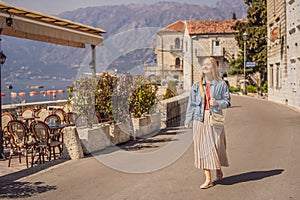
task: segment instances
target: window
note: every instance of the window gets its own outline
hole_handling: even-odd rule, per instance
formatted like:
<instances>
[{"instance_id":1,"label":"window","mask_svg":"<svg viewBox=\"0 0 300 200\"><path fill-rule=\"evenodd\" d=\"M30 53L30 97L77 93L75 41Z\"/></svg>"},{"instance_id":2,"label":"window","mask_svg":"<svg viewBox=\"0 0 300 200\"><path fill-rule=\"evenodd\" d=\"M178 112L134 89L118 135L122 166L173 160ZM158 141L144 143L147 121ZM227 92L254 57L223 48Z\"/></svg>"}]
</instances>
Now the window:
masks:
<instances>
[{"instance_id":1,"label":"window","mask_svg":"<svg viewBox=\"0 0 300 200\"><path fill-rule=\"evenodd\" d=\"M276 89L280 89L281 87L281 71L280 64L276 64Z\"/></svg>"},{"instance_id":2,"label":"window","mask_svg":"<svg viewBox=\"0 0 300 200\"><path fill-rule=\"evenodd\" d=\"M181 39L177 38L175 40L175 49L180 49L180 40Z\"/></svg>"},{"instance_id":3,"label":"window","mask_svg":"<svg viewBox=\"0 0 300 200\"><path fill-rule=\"evenodd\" d=\"M221 48L220 41L218 40L213 40L212 43L212 56L221 56L222 55L221 52Z\"/></svg>"},{"instance_id":4,"label":"window","mask_svg":"<svg viewBox=\"0 0 300 200\"><path fill-rule=\"evenodd\" d=\"M273 65L270 65L269 68L269 83L268 84L270 88L273 88L273 84L274 82L273 77L274 76L273 72L274 74L273 70L274 72Z\"/></svg>"},{"instance_id":5,"label":"window","mask_svg":"<svg viewBox=\"0 0 300 200\"><path fill-rule=\"evenodd\" d=\"M186 52L188 52L188 42L186 42Z\"/></svg>"},{"instance_id":6,"label":"window","mask_svg":"<svg viewBox=\"0 0 300 200\"><path fill-rule=\"evenodd\" d=\"M176 58L175 61L175 68L180 68L180 58Z\"/></svg>"},{"instance_id":7,"label":"window","mask_svg":"<svg viewBox=\"0 0 300 200\"><path fill-rule=\"evenodd\" d=\"M291 83L290 81L291 90L293 91L296 91L296 83L297 77L296 72L297 74L296 67L296 60L292 59L294 60L291 60L291 63L289 71L290 74L289 75Z\"/></svg>"}]
</instances>

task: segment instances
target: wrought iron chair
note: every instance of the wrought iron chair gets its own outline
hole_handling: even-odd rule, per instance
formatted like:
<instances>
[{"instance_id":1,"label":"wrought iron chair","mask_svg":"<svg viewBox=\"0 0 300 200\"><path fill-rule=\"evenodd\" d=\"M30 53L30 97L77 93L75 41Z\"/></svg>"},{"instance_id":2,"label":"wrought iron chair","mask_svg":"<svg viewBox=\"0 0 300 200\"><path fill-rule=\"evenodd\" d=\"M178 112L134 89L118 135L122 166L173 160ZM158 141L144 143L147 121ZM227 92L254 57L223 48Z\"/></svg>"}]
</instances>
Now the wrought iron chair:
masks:
<instances>
[{"instance_id":1,"label":"wrought iron chair","mask_svg":"<svg viewBox=\"0 0 300 200\"><path fill-rule=\"evenodd\" d=\"M61 123L62 123L66 122L64 121L66 113L62 108L57 108L55 109L54 109L52 113L58 115L60 117Z\"/></svg>"},{"instance_id":2,"label":"wrought iron chair","mask_svg":"<svg viewBox=\"0 0 300 200\"><path fill-rule=\"evenodd\" d=\"M59 148L59 154L62 155L61 142L57 141L50 137L50 127L45 123L41 121L35 121L31 123L30 128L30 129L32 132L36 141L36 145L35 146L37 150L39 153L39 160L44 162L46 160L44 159L45 155L46 155L49 161L51 160L52 152L53 150L53 156L55 160L56 158L56 154L55 149L56 147Z\"/></svg>"},{"instance_id":3,"label":"wrought iron chair","mask_svg":"<svg viewBox=\"0 0 300 200\"><path fill-rule=\"evenodd\" d=\"M36 117L38 117L38 120L43 121L44 121L46 117L50 114L48 110L44 108L42 108L38 110L36 114Z\"/></svg>"},{"instance_id":4,"label":"wrought iron chair","mask_svg":"<svg viewBox=\"0 0 300 200\"><path fill-rule=\"evenodd\" d=\"M35 140L29 136L29 130L24 122L17 120L12 120L8 123L7 127L8 131L10 134L10 152L8 164L8 167L10 167L11 161L13 155L17 150L19 158L19 162L21 163L21 155L24 151L24 153L26 160L26 165L28 169L28 154L30 151L31 155L32 162L31 166L33 166L33 153L35 144Z\"/></svg>"},{"instance_id":5,"label":"wrought iron chair","mask_svg":"<svg viewBox=\"0 0 300 200\"><path fill-rule=\"evenodd\" d=\"M22 117L27 118L34 117L34 110L31 108L26 108L22 111L21 115Z\"/></svg>"},{"instance_id":6,"label":"wrought iron chair","mask_svg":"<svg viewBox=\"0 0 300 200\"><path fill-rule=\"evenodd\" d=\"M62 122L60 117L56 114L51 114L47 116L44 120L45 123L49 125L50 123L50 125L61 124L61 122Z\"/></svg>"},{"instance_id":7,"label":"wrought iron chair","mask_svg":"<svg viewBox=\"0 0 300 200\"><path fill-rule=\"evenodd\" d=\"M1 116L2 118L2 127L3 143L5 144L6 148L10 142L10 135L7 129L7 126L9 122L10 121L15 119L14 115L13 115L9 112L4 112L4 114L3 112Z\"/></svg>"},{"instance_id":8,"label":"wrought iron chair","mask_svg":"<svg viewBox=\"0 0 300 200\"><path fill-rule=\"evenodd\" d=\"M66 113L65 117L65 121L67 124L74 125L76 124L76 121L78 117L78 114L74 112L69 112L67 113Z\"/></svg>"}]
</instances>

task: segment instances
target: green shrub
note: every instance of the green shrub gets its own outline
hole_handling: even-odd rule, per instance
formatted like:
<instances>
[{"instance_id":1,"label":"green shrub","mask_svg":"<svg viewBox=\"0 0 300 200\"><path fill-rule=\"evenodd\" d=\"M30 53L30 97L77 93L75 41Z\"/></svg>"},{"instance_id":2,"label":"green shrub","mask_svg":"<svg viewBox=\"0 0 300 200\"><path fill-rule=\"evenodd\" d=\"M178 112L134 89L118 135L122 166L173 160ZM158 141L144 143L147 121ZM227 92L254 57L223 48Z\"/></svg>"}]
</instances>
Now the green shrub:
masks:
<instances>
[{"instance_id":1,"label":"green shrub","mask_svg":"<svg viewBox=\"0 0 300 200\"><path fill-rule=\"evenodd\" d=\"M229 86L229 90L231 93L235 93L240 91L240 88L239 87L237 88L233 86Z\"/></svg>"},{"instance_id":2,"label":"green shrub","mask_svg":"<svg viewBox=\"0 0 300 200\"><path fill-rule=\"evenodd\" d=\"M145 114L149 114L151 110L157 103L157 99L156 94L157 96L158 87L147 80L141 76L136 76L134 79L134 91L132 95L129 100L129 108L134 117L140 117L144 115Z\"/></svg>"},{"instance_id":3,"label":"green shrub","mask_svg":"<svg viewBox=\"0 0 300 200\"><path fill-rule=\"evenodd\" d=\"M246 88L247 88L247 92L253 93L257 93L258 89L257 87L251 85L247 85Z\"/></svg>"},{"instance_id":4,"label":"green shrub","mask_svg":"<svg viewBox=\"0 0 300 200\"><path fill-rule=\"evenodd\" d=\"M265 81L261 88L261 90L263 93L267 93L268 91L268 83L269 82Z\"/></svg>"},{"instance_id":5,"label":"green shrub","mask_svg":"<svg viewBox=\"0 0 300 200\"><path fill-rule=\"evenodd\" d=\"M175 81L169 81L167 85L167 87L165 95L164 94L163 99L168 99L173 97L177 95L177 85Z\"/></svg>"},{"instance_id":6,"label":"green shrub","mask_svg":"<svg viewBox=\"0 0 300 200\"><path fill-rule=\"evenodd\" d=\"M72 87L68 88L69 98L69 102L71 102L77 112L86 120L93 119L93 116L95 112L104 116L105 119L114 120L117 122L127 122L130 118L130 113L135 117L140 117L145 114L149 114L157 103L156 94L157 96L158 87L146 79L141 76L133 76L127 73L120 76L119 77L113 76L105 72L100 78L92 78L84 77L74 82ZM90 111L94 111L91 114ZM91 127L92 125L92 120L91 121Z\"/></svg>"},{"instance_id":7,"label":"green shrub","mask_svg":"<svg viewBox=\"0 0 300 200\"><path fill-rule=\"evenodd\" d=\"M96 89L95 94L95 102L96 112L99 113L103 113L105 116L105 118L109 118L109 119L113 120L112 105L112 101L113 91L117 81L117 77L115 76L113 76L107 73L103 73L103 75L99 78Z\"/></svg>"}]
</instances>

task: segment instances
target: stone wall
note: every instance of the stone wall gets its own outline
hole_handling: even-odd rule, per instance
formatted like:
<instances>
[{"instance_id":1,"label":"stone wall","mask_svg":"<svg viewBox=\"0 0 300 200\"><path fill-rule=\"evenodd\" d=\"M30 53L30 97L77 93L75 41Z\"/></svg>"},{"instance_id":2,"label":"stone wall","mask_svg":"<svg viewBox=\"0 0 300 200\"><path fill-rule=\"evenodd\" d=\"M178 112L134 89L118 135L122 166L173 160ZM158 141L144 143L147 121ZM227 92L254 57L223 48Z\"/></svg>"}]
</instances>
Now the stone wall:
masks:
<instances>
[{"instance_id":1,"label":"stone wall","mask_svg":"<svg viewBox=\"0 0 300 200\"><path fill-rule=\"evenodd\" d=\"M72 127L67 127L63 129L63 135L64 141L63 150L63 154L64 158L69 159L79 159L84 157L83 151L76 127L74 126L70 126Z\"/></svg>"},{"instance_id":2,"label":"stone wall","mask_svg":"<svg viewBox=\"0 0 300 200\"><path fill-rule=\"evenodd\" d=\"M140 118L132 118L133 131L131 130L130 125L124 124L106 123L102 123L97 127L93 127L92 129L84 128L78 128L78 134L81 141L82 147L84 154L87 154L102 150L108 147L119 144L124 143L130 140L133 135L133 139L145 136L151 134L155 134L159 132L161 128L161 121L160 113L155 114Z\"/></svg>"},{"instance_id":3,"label":"stone wall","mask_svg":"<svg viewBox=\"0 0 300 200\"><path fill-rule=\"evenodd\" d=\"M78 130L78 134L81 141L84 154L87 154L95 152L106 148L110 146L126 142L130 140L130 135L128 130L129 129L124 126L112 123L113 124L104 123L103 124L99 124L99 127L93 127L92 129L84 128L79 128Z\"/></svg>"},{"instance_id":4,"label":"stone wall","mask_svg":"<svg viewBox=\"0 0 300 200\"><path fill-rule=\"evenodd\" d=\"M75 133L71 135L65 140L72 140L64 142L69 145L67 145L65 150L72 159L76 159L81 157L80 151L80 147L74 147L79 144L76 139L76 134L81 141L82 150L84 154L88 154L99 151L111 146L126 142L132 139L139 138L152 134L157 134L161 128L179 126L184 124L185 116L188 100L189 92L186 92L178 96L165 100L161 101L158 107L159 113L154 114L141 118L132 118L133 130L130 130L129 125L123 124L106 123L98 124L98 126L91 129L85 128L74 128L71 130ZM75 152L73 156L73 151ZM72 130L75 129L76 131Z\"/></svg>"},{"instance_id":5,"label":"stone wall","mask_svg":"<svg viewBox=\"0 0 300 200\"><path fill-rule=\"evenodd\" d=\"M180 126L184 125L186 110L188 102L189 94L189 92L185 92L185 93L175 97L161 101L161 113L162 111L164 117L162 119L162 127L171 127Z\"/></svg>"},{"instance_id":6,"label":"stone wall","mask_svg":"<svg viewBox=\"0 0 300 200\"><path fill-rule=\"evenodd\" d=\"M154 114L139 118L132 118L133 127L134 127L133 133L134 139L137 138L145 136L151 134L155 134L159 132L161 128L161 114L159 113L155 113L157 114Z\"/></svg>"}]
</instances>

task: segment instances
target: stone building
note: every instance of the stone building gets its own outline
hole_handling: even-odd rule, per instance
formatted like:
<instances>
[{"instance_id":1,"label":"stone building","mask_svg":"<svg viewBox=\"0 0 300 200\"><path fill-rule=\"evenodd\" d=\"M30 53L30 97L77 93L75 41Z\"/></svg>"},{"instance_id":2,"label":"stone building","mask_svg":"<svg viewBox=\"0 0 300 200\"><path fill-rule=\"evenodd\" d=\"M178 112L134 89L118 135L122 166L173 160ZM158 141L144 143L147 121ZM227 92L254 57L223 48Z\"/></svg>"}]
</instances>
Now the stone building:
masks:
<instances>
[{"instance_id":1,"label":"stone building","mask_svg":"<svg viewBox=\"0 0 300 200\"><path fill-rule=\"evenodd\" d=\"M300 56L299 52L300 38L300 13L299 0L267 0L267 10L268 42L268 98L269 100L300 108Z\"/></svg>"},{"instance_id":2,"label":"stone building","mask_svg":"<svg viewBox=\"0 0 300 200\"><path fill-rule=\"evenodd\" d=\"M158 32L156 42L157 40L156 48L157 62L157 66L150 67L148 66L146 70L149 76L153 75L160 76L162 80L174 80L183 81L183 75L182 77L183 71L183 39L184 21L177 21Z\"/></svg>"},{"instance_id":3,"label":"stone building","mask_svg":"<svg viewBox=\"0 0 300 200\"><path fill-rule=\"evenodd\" d=\"M184 56L183 61L184 83L184 89L188 90L194 82L198 81L201 69L201 64L203 60L207 57L214 57L217 61L220 71L221 75L227 74L230 69L229 62L230 61L238 56L239 48L235 39L233 35L237 32L231 28L238 20L225 20L217 21L209 20L207 21L186 21L185 25L183 42Z\"/></svg>"},{"instance_id":4,"label":"stone building","mask_svg":"<svg viewBox=\"0 0 300 200\"><path fill-rule=\"evenodd\" d=\"M157 33L157 44L156 48L157 60L157 66L149 67L148 65L145 73L149 76L154 75L161 76L163 80L177 80L182 83L185 90L190 89L191 85L196 81L200 71L200 64L203 59L208 56L214 57L217 59L222 75L227 73L230 68L228 64L229 61L238 55L239 49L233 35L236 31L231 28L236 22L236 20L230 20L214 21L210 20L204 21L194 21L190 20L188 21L177 21L163 29Z\"/></svg>"}]
</instances>

